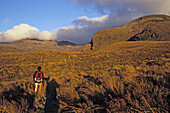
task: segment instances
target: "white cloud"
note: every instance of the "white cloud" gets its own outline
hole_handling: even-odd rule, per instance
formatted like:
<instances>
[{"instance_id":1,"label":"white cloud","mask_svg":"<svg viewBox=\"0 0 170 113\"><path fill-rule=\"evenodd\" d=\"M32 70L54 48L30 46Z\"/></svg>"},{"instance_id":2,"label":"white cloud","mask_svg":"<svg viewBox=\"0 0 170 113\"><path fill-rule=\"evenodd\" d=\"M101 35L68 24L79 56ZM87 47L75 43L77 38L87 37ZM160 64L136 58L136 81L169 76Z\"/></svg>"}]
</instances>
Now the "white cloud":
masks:
<instances>
[{"instance_id":1,"label":"white cloud","mask_svg":"<svg viewBox=\"0 0 170 113\"><path fill-rule=\"evenodd\" d=\"M19 24L21 25L17 25L12 28L13 29L7 30L7 31L0 34L0 42L8 42L18 40L25 38L31 38L46 39L52 39L52 34L50 32L46 31L40 32L38 29L27 24Z\"/></svg>"},{"instance_id":2,"label":"white cloud","mask_svg":"<svg viewBox=\"0 0 170 113\"><path fill-rule=\"evenodd\" d=\"M87 16L82 16L78 18L78 19L73 21L73 23L78 24L82 25L80 24L83 23L81 24L89 23L90 24L103 23L106 19L107 21L108 15L105 15L101 17L88 18Z\"/></svg>"},{"instance_id":3,"label":"white cloud","mask_svg":"<svg viewBox=\"0 0 170 113\"><path fill-rule=\"evenodd\" d=\"M43 31L42 33L41 31L39 38L45 40L53 40L54 38L52 35L52 33L48 31Z\"/></svg>"}]
</instances>

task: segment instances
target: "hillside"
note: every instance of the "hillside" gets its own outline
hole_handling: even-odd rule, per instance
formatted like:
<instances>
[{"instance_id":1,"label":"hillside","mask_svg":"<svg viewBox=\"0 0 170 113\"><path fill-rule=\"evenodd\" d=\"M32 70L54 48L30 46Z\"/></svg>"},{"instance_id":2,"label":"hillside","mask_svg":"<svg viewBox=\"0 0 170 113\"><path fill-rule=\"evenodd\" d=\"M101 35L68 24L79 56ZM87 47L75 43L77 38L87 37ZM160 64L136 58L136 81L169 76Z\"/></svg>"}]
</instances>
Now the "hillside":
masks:
<instances>
[{"instance_id":1,"label":"hillside","mask_svg":"<svg viewBox=\"0 0 170 113\"><path fill-rule=\"evenodd\" d=\"M78 52L82 51L83 45L79 45L79 46L75 44L72 42L66 41L62 41L58 42L53 40L44 40L34 39L30 39L26 38L28 39L24 39L18 40L13 42L5 43L0 44L0 51L3 52L22 52L35 51L52 50L62 51L73 52Z\"/></svg>"},{"instance_id":2,"label":"hillside","mask_svg":"<svg viewBox=\"0 0 170 113\"><path fill-rule=\"evenodd\" d=\"M152 41L170 41L170 16L164 15L151 15L147 16L141 17L121 27L105 29L97 32L93 37L92 40L93 46L93 50L97 50L111 44L115 42L122 41L145 41L143 40ZM90 44L89 44L83 49L86 50L90 50Z\"/></svg>"},{"instance_id":3,"label":"hillside","mask_svg":"<svg viewBox=\"0 0 170 113\"><path fill-rule=\"evenodd\" d=\"M62 46L67 45L73 45L71 46L76 45L75 43L67 41L61 41L57 43L59 44L58 45Z\"/></svg>"},{"instance_id":4,"label":"hillside","mask_svg":"<svg viewBox=\"0 0 170 113\"><path fill-rule=\"evenodd\" d=\"M170 41L131 41L129 42L117 42L110 45L105 48L95 52L66 52L48 51L26 52L22 53L10 52L8 53L4 52L0 52L0 112L34 112L36 109L36 113L45 112L49 113L59 111L63 113L74 112L80 113L84 112L93 113L129 112L168 112L170 103L169 98L169 90L170 86L169 82L170 66ZM42 89L39 94L39 98L33 95L33 83L32 76L34 72L39 65L42 66L42 70L46 78L50 75L50 81L46 80ZM39 108L33 108L33 101Z\"/></svg>"}]
</instances>

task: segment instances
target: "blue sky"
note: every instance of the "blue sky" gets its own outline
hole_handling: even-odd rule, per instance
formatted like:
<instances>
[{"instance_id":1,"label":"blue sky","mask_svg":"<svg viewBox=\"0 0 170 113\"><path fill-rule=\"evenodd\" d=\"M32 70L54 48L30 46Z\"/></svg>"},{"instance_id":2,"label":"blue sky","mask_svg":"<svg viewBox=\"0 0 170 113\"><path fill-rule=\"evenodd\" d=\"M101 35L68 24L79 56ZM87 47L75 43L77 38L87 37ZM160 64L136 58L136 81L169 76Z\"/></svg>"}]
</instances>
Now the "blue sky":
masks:
<instances>
[{"instance_id":1,"label":"blue sky","mask_svg":"<svg viewBox=\"0 0 170 113\"><path fill-rule=\"evenodd\" d=\"M78 4L71 2L67 0L0 0L1 7L0 8L0 15L1 13L0 20L0 32L4 32L9 29L10 29L14 26L22 23L26 23L32 26L36 27L41 31L46 30L50 31L57 28L68 26L72 25L71 21L81 16L87 15L90 17L100 16L100 15L94 12L93 13L85 11L82 7L78 6Z\"/></svg>"},{"instance_id":2,"label":"blue sky","mask_svg":"<svg viewBox=\"0 0 170 113\"><path fill-rule=\"evenodd\" d=\"M95 33L100 30L108 28L112 28L124 25L133 20L137 18L145 15L158 14L163 14L170 15L170 0L0 0L0 42L8 42L18 40L25 38L35 38L47 40L56 40L58 41L65 40L74 42L78 44L89 43Z\"/></svg>"}]
</instances>

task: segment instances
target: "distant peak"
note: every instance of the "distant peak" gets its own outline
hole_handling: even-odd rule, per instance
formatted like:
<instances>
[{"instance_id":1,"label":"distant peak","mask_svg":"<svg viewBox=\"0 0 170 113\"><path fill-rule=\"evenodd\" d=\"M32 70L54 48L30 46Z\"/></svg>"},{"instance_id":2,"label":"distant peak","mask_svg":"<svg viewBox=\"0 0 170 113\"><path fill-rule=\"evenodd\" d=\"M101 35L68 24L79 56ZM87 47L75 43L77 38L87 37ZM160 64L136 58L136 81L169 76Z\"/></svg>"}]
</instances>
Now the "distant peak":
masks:
<instances>
[{"instance_id":1,"label":"distant peak","mask_svg":"<svg viewBox=\"0 0 170 113\"><path fill-rule=\"evenodd\" d=\"M70 45L77 45L75 43L68 41L59 41L58 44L59 46Z\"/></svg>"},{"instance_id":2,"label":"distant peak","mask_svg":"<svg viewBox=\"0 0 170 113\"><path fill-rule=\"evenodd\" d=\"M45 41L40 39L34 38L28 38L25 40L30 40L41 41Z\"/></svg>"}]
</instances>

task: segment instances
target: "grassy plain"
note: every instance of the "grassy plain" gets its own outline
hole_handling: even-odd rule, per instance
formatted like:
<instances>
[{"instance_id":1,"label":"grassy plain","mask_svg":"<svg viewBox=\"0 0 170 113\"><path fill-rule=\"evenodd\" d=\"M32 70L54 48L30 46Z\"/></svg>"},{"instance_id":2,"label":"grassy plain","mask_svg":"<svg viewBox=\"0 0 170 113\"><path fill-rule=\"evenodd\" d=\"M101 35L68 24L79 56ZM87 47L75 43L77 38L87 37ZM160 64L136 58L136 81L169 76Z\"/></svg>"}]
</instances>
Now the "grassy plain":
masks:
<instances>
[{"instance_id":1,"label":"grassy plain","mask_svg":"<svg viewBox=\"0 0 170 113\"><path fill-rule=\"evenodd\" d=\"M8 112L13 113L10 111L17 112L35 112L30 100L33 99L39 108L36 109L36 112L51 112L57 110L60 112L73 112L101 113L105 112L109 113L114 112L168 112L170 103L169 100L169 93L170 84L169 86L170 62L170 41L137 41L135 42L117 42L97 51L83 52L68 52L48 51L26 52L21 53L5 52L0 53L0 110L2 112ZM33 81L32 77L34 72L38 66L42 66L42 70L44 73L45 77L50 76L50 80L44 84L39 98L34 97L33 92ZM47 106L49 97L47 96L53 96L56 100L51 106ZM55 90L48 90L50 86Z\"/></svg>"}]
</instances>

